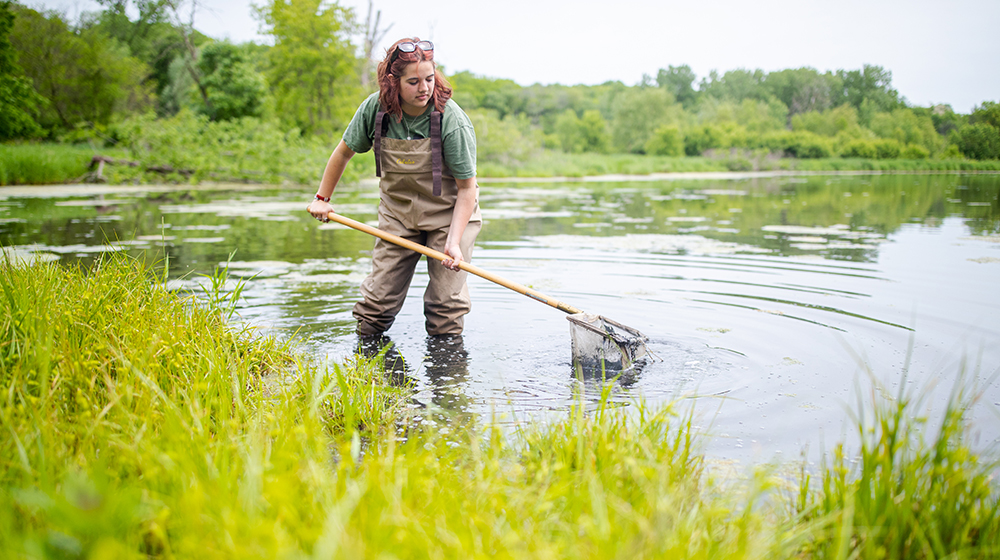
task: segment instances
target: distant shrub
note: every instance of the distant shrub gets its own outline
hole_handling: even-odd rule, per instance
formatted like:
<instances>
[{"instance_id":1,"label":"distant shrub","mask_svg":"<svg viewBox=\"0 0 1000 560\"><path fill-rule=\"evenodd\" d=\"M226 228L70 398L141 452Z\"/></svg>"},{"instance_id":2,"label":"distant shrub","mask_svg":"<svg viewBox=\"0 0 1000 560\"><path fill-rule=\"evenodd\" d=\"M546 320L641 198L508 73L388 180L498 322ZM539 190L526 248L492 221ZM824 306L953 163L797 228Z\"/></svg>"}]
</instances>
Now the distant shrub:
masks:
<instances>
[{"instance_id":1,"label":"distant shrub","mask_svg":"<svg viewBox=\"0 0 1000 560\"><path fill-rule=\"evenodd\" d=\"M857 139L848 142L841 151L840 156L846 158L858 158L875 159L877 156L877 150L874 144L871 140Z\"/></svg>"},{"instance_id":2,"label":"distant shrub","mask_svg":"<svg viewBox=\"0 0 1000 560\"><path fill-rule=\"evenodd\" d=\"M965 159L961 152L959 148L956 144L952 143L947 146L940 156L940 159Z\"/></svg>"},{"instance_id":3,"label":"distant shrub","mask_svg":"<svg viewBox=\"0 0 1000 560\"><path fill-rule=\"evenodd\" d=\"M906 159L926 159L930 156L930 152L925 147L915 144L908 144L903 149L900 155L901 158Z\"/></svg>"},{"instance_id":4,"label":"distant shrub","mask_svg":"<svg viewBox=\"0 0 1000 560\"><path fill-rule=\"evenodd\" d=\"M1000 130L984 123L962 126L953 136L954 142L963 155L972 159L983 160L1000 159Z\"/></svg>"},{"instance_id":5,"label":"distant shrub","mask_svg":"<svg viewBox=\"0 0 1000 560\"><path fill-rule=\"evenodd\" d=\"M684 138L684 151L686 155L693 156L697 156L710 149L726 147L724 142L725 134L723 130L718 127L710 125L705 125L691 129L688 131Z\"/></svg>"},{"instance_id":6,"label":"distant shrub","mask_svg":"<svg viewBox=\"0 0 1000 560\"><path fill-rule=\"evenodd\" d=\"M899 158L902 151L902 146L899 141L892 139L879 139L872 141L876 151L876 157L879 159L895 159Z\"/></svg>"},{"instance_id":7,"label":"distant shrub","mask_svg":"<svg viewBox=\"0 0 1000 560\"><path fill-rule=\"evenodd\" d=\"M766 133L757 138L754 147L763 148L776 153L784 152L792 142L796 133L785 130L780 131L774 131Z\"/></svg>"},{"instance_id":8,"label":"distant shrub","mask_svg":"<svg viewBox=\"0 0 1000 560\"><path fill-rule=\"evenodd\" d=\"M468 113L475 127L477 138L477 154L480 162L489 162L507 165L526 161L542 145L542 139L536 136L531 129L526 116L522 114L517 116L509 115L503 119L499 118L497 112L490 110L475 110Z\"/></svg>"},{"instance_id":9,"label":"distant shrub","mask_svg":"<svg viewBox=\"0 0 1000 560\"><path fill-rule=\"evenodd\" d=\"M869 128L880 138L893 139L899 142L901 148L907 144L915 144L923 146L930 152L939 152L943 147L943 140L935 128L930 115L919 115L911 108L900 108L891 112L877 113L872 116Z\"/></svg>"},{"instance_id":10,"label":"distant shrub","mask_svg":"<svg viewBox=\"0 0 1000 560\"><path fill-rule=\"evenodd\" d=\"M116 165L105 169L107 181L114 183L139 182L160 182L241 181L267 183L313 184L322 172L333 146L329 139L318 136L303 136L298 129L284 130L278 121L248 117L212 122L207 116L185 109L170 118L157 118L152 114L136 115L112 124L108 135L117 140L118 149L127 150L127 158L139 164L135 166ZM345 173L345 180L352 181L369 174L369 167L361 161L355 164L353 159ZM165 173L154 172L156 168L169 168Z\"/></svg>"},{"instance_id":11,"label":"distant shrub","mask_svg":"<svg viewBox=\"0 0 1000 560\"><path fill-rule=\"evenodd\" d=\"M785 151L796 158L807 159L827 158L833 156L833 144L831 140L812 133L795 133Z\"/></svg>"},{"instance_id":12,"label":"distant shrub","mask_svg":"<svg viewBox=\"0 0 1000 560\"><path fill-rule=\"evenodd\" d=\"M645 145L645 149L646 153L651 155L678 156L684 155L685 149L684 137L677 126L661 126L655 130Z\"/></svg>"}]
</instances>

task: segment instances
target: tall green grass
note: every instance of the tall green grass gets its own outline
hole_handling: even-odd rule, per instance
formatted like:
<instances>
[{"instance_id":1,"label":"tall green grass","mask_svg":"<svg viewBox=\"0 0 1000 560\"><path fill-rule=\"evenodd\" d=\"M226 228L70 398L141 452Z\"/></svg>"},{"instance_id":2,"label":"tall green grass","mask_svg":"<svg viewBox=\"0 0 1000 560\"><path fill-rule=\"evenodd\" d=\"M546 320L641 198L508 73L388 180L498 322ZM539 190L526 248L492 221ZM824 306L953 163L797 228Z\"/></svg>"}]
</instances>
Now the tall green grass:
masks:
<instances>
[{"instance_id":1,"label":"tall green grass","mask_svg":"<svg viewBox=\"0 0 1000 560\"><path fill-rule=\"evenodd\" d=\"M971 452L967 440L967 414L979 395L960 377L936 427L925 413L927 396L906 391L905 374L895 399L879 399L873 390L867 402L859 399L855 421L861 447L856 457L846 454L843 445L838 445L819 477L819 488L810 488L811 479L803 476L800 487L804 517L823 519L826 530L815 533L809 548L817 558L892 558L901 559L942 558L1000 558L1000 503L997 499L996 456L988 462ZM881 394L888 394L885 388L875 385Z\"/></svg>"},{"instance_id":2,"label":"tall green grass","mask_svg":"<svg viewBox=\"0 0 1000 560\"><path fill-rule=\"evenodd\" d=\"M408 390L390 385L380 372L379 358L322 367L295 357L286 345L225 322L240 291L219 272L207 279L208 293L196 299L166 292L148 266L120 255L101 261L90 270L19 262L0 264L0 542L8 556L31 558L787 558L995 557L998 552L997 497L992 465L980 462L965 444L961 405L954 407L940 433L926 442L909 400L873 408L859 429L865 440L857 465L842 447L829 466L791 483L765 467L735 477L713 468L700 450L691 415L673 407L573 408L560 422L511 430L457 424L446 429L407 420Z\"/></svg>"},{"instance_id":3,"label":"tall green grass","mask_svg":"<svg viewBox=\"0 0 1000 560\"><path fill-rule=\"evenodd\" d=\"M0 144L0 185L43 184L65 183L77 180L86 174L91 160L96 153L91 147L60 144Z\"/></svg>"}]
</instances>

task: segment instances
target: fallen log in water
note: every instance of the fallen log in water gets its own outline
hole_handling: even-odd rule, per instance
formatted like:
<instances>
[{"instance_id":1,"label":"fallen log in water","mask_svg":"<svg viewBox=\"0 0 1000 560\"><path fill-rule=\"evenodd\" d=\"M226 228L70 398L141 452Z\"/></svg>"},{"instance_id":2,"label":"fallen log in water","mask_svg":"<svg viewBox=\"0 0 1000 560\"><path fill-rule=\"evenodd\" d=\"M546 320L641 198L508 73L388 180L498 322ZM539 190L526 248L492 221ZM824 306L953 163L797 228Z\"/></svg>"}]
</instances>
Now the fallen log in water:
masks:
<instances>
[{"instance_id":1,"label":"fallen log in water","mask_svg":"<svg viewBox=\"0 0 1000 560\"><path fill-rule=\"evenodd\" d=\"M115 159L107 156L99 155L94 155L89 166L90 171L79 179L80 182L94 183L107 181L103 175L104 165L124 165L130 167L142 167L142 163L121 159ZM189 178L196 171L189 169L180 169L167 165L153 165L144 167L145 171L163 174L177 173Z\"/></svg>"}]
</instances>

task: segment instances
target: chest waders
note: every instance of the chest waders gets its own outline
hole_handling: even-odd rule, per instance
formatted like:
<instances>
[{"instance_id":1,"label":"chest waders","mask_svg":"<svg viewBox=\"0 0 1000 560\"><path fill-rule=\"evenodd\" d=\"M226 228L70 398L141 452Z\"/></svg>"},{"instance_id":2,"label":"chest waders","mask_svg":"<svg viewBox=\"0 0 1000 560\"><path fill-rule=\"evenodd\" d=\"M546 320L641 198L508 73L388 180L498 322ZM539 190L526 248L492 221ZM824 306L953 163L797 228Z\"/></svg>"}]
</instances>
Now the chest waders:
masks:
<instances>
[{"instance_id":1,"label":"chest waders","mask_svg":"<svg viewBox=\"0 0 1000 560\"><path fill-rule=\"evenodd\" d=\"M379 229L431 248L444 251L458 192L456 181L444 166L441 145L441 113L435 110L431 115L431 137L415 140L384 138L387 114L383 111L377 112L373 145L376 162L376 174L380 179ZM377 238L372 255L373 270L360 286L363 299L354 306L353 315L358 321L357 332L364 336L380 334L390 328L403 304L420 254ZM472 309L466 281L467 272L449 270L436 260L427 259L428 284L423 297L426 332L431 335L460 334L464 326L464 316ZM481 228L477 186L476 205L460 242L464 260L471 261L474 242Z\"/></svg>"}]
</instances>

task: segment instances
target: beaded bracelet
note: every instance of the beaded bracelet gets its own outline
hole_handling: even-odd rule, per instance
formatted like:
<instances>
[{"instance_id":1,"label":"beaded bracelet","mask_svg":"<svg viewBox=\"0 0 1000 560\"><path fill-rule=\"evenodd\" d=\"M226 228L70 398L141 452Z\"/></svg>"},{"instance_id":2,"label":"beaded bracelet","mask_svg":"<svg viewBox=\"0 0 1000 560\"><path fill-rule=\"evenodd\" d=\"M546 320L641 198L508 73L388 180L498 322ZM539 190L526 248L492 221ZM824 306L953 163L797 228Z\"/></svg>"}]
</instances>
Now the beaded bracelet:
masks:
<instances>
[{"instance_id":1,"label":"beaded bracelet","mask_svg":"<svg viewBox=\"0 0 1000 560\"><path fill-rule=\"evenodd\" d=\"M315 196L315 199L318 200L329 203L330 201L330 197L324 197L317 193Z\"/></svg>"}]
</instances>

